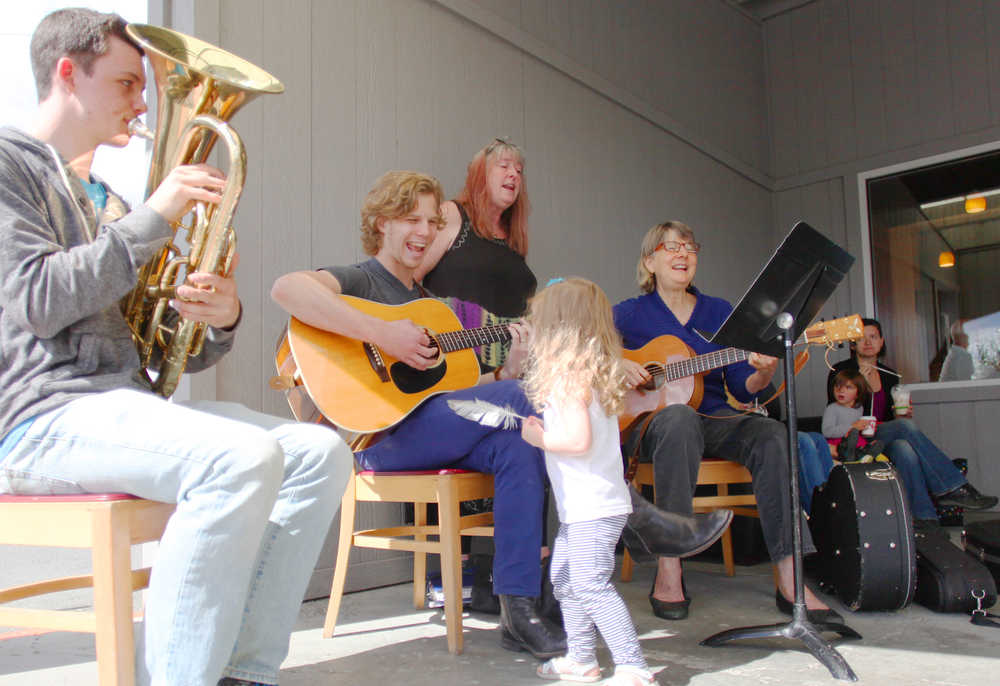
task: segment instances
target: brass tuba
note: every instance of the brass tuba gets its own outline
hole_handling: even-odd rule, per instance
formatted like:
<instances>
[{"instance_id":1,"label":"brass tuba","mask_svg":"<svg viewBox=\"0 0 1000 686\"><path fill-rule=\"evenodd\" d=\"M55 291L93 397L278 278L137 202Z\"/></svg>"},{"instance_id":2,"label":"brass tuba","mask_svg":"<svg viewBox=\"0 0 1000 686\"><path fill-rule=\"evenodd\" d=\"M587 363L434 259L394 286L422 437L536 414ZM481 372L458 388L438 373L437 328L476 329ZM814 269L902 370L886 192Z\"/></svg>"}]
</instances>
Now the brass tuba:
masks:
<instances>
[{"instance_id":1,"label":"brass tuba","mask_svg":"<svg viewBox=\"0 0 1000 686\"><path fill-rule=\"evenodd\" d=\"M150 195L175 166L205 162L217 139L222 139L229 154L229 167L221 201L216 206L197 202L190 224L174 223L174 239L140 270L138 284L122 301L122 309L140 356L140 365L154 391L168 398L174 391L190 357L201 353L206 325L179 317L168 317L168 303L189 273L206 272L228 275L237 242L231 224L243 187L246 170L245 148L239 136L227 123L239 108L260 93L283 93L282 83L258 67L209 43L165 28L131 23L125 30L143 48L153 70L157 92L157 114L155 135L136 119L130 132L153 139L153 150L145 197ZM178 229L184 229L189 252L185 255L177 244ZM149 377L149 370L158 363L156 379Z\"/></svg>"}]
</instances>

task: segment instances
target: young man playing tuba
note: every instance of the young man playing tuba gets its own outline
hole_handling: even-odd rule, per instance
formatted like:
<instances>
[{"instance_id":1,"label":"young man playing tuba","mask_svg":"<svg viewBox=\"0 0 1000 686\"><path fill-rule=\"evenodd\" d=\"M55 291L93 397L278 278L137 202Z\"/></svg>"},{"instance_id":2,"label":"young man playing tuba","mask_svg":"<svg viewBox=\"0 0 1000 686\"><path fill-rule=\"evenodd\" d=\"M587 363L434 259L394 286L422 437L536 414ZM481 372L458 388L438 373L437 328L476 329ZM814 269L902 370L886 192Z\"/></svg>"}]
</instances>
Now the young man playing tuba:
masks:
<instances>
[{"instance_id":1,"label":"young man playing tuba","mask_svg":"<svg viewBox=\"0 0 1000 686\"><path fill-rule=\"evenodd\" d=\"M351 469L350 451L332 430L266 416L232 403L173 404L151 393L140 372L137 353L118 303L136 284L138 270L171 239L171 226L197 202L218 203L224 175L206 164L173 168L144 204L131 211L89 168L98 145L125 146L129 122L145 111L143 54L127 35L122 18L85 9L64 9L46 16L33 35L30 52L41 106L32 132L0 128L0 275L0 492L19 494L126 492L147 499L176 503L151 578L143 635L137 643L137 683L158 685L275 684L303 594ZM203 352L189 365L194 370L211 365L230 349L241 312L235 281L230 276L197 272L178 288L172 306L182 316L209 325Z\"/></svg>"}]
</instances>

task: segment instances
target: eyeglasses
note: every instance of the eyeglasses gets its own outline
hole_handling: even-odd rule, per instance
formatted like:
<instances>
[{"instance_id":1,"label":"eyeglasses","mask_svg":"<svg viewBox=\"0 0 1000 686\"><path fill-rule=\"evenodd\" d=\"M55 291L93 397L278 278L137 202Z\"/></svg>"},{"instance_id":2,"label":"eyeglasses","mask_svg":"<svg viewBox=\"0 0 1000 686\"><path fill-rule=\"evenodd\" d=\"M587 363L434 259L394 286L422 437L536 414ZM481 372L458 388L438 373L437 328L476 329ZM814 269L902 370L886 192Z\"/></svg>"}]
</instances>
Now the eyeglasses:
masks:
<instances>
[{"instance_id":1,"label":"eyeglasses","mask_svg":"<svg viewBox=\"0 0 1000 686\"><path fill-rule=\"evenodd\" d=\"M670 254L676 254L680 252L682 246L688 254L696 254L701 250L701 245L695 241L682 243L675 241L665 241L660 243L659 243L653 252L662 250Z\"/></svg>"},{"instance_id":2,"label":"eyeglasses","mask_svg":"<svg viewBox=\"0 0 1000 686\"><path fill-rule=\"evenodd\" d=\"M489 155L499 148L502 147L508 147L516 149L518 148L515 144L504 138L497 137L485 150L485 155Z\"/></svg>"}]
</instances>

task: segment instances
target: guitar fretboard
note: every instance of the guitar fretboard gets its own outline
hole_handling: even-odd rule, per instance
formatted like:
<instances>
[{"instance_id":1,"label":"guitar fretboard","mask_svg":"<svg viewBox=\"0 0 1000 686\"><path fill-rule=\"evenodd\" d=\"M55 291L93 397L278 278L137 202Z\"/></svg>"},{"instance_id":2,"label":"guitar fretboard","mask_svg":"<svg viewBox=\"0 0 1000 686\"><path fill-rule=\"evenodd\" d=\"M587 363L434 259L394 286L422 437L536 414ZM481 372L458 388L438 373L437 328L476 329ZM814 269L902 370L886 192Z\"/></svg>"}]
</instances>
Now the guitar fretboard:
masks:
<instances>
[{"instance_id":1,"label":"guitar fretboard","mask_svg":"<svg viewBox=\"0 0 1000 686\"><path fill-rule=\"evenodd\" d=\"M727 348L707 353L672 363L660 365L651 371L654 377L663 375L666 381L669 382L704 372L733 363L746 360L751 353L745 350L734 348Z\"/></svg>"},{"instance_id":2,"label":"guitar fretboard","mask_svg":"<svg viewBox=\"0 0 1000 686\"><path fill-rule=\"evenodd\" d=\"M432 346L435 341L440 350L445 353L456 351L499 342L506 342L512 338L507 324L502 324L477 328L460 330L435 334L432 340Z\"/></svg>"}]
</instances>

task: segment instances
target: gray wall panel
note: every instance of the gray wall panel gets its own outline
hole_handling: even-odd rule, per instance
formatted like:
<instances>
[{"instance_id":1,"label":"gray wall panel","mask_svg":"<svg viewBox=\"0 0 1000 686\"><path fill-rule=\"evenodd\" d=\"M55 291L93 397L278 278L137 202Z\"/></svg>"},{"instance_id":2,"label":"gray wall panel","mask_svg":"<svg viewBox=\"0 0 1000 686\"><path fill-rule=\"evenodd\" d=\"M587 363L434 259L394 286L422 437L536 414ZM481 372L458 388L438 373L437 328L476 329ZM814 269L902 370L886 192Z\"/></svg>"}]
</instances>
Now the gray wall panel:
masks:
<instances>
[{"instance_id":1,"label":"gray wall panel","mask_svg":"<svg viewBox=\"0 0 1000 686\"><path fill-rule=\"evenodd\" d=\"M958 131L976 130L988 126L992 119L991 109L1000 106L1000 102L990 102L990 88L985 86L983 78L989 63L987 29L992 32L991 41L995 51L998 26L986 27L983 3L979 0L966 0L949 4L947 23L952 72L951 76L953 83L952 95L955 105L955 124ZM994 0L986 0L992 5Z\"/></svg>"},{"instance_id":2,"label":"gray wall panel","mask_svg":"<svg viewBox=\"0 0 1000 686\"><path fill-rule=\"evenodd\" d=\"M940 138L951 134L955 129L954 112L955 100L952 94L952 82L950 49L948 32L943 30L948 20L948 4L937 2L920 2L915 5L913 19L915 41L920 43L915 55L916 77L923 86L917 89L915 94L921 132L916 138Z\"/></svg>"},{"instance_id":3,"label":"gray wall panel","mask_svg":"<svg viewBox=\"0 0 1000 686\"><path fill-rule=\"evenodd\" d=\"M851 53L842 49L850 32L850 19L847 4L836 2L824 2L820 5L821 17L822 79L826 85L825 96L827 159L829 163L837 163L854 158L857 150L855 142L857 128L854 99Z\"/></svg>"},{"instance_id":4,"label":"gray wall panel","mask_svg":"<svg viewBox=\"0 0 1000 686\"><path fill-rule=\"evenodd\" d=\"M878 2L848 2L851 32L849 43L840 47L852 55L852 83L854 90L855 116L857 124L857 150L860 155L883 151L886 146L886 125L884 107L884 89L883 40ZM818 91L824 89L824 84L816 84L812 87ZM783 171L775 169L776 177L784 176Z\"/></svg>"}]
</instances>

